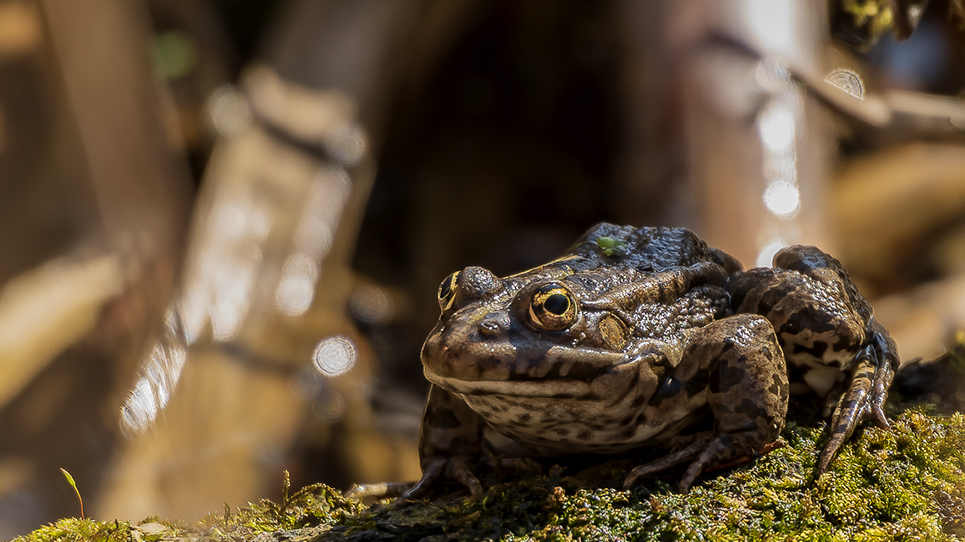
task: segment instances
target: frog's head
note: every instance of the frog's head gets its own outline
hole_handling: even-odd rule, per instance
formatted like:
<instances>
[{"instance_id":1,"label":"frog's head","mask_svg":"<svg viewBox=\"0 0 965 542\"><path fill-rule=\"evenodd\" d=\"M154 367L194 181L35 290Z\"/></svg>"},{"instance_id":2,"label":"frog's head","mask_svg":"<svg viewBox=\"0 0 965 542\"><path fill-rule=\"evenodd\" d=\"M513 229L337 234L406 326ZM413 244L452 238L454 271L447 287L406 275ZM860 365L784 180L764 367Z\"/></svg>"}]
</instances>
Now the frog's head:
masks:
<instances>
[{"instance_id":1,"label":"frog's head","mask_svg":"<svg viewBox=\"0 0 965 542\"><path fill-rule=\"evenodd\" d=\"M555 262L517 275L500 278L482 267L468 267L447 277L439 287L438 298L442 313L439 321L428 337L422 349L422 359L428 379L446 388L465 393L497 393L526 394L525 388L532 384L532 393L541 395L551 391L550 382L586 382L627 360L626 350L630 340L626 325L608 311L589 307L597 296L586 280L578 280L581 274L593 273L592 269L580 269L581 262L571 260Z\"/></svg>"}]
</instances>

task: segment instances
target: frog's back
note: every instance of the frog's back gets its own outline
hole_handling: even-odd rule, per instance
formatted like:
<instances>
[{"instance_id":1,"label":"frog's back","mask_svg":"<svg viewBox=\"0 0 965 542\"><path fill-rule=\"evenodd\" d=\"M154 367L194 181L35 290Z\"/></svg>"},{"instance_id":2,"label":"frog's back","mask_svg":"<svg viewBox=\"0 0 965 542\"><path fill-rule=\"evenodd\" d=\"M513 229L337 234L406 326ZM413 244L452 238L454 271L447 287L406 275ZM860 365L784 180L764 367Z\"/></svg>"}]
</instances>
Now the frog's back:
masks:
<instances>
[{"instance_id":1,"label":"frog's back","mask_svg":"<svg viewBox=\"0 0 965 542\"><path fill-rule=\"evenodd\" d=\"M607 223L600 223L589 230L568 253L599 261L601 264L615 267L632 268L644 273L659 272L687 267L700 262L711 262L719 264L729 273L742 270L740 262L725 252L709 246L690 229L679 227L643 227L623 226Z\"/></svg>"}]
</instances>

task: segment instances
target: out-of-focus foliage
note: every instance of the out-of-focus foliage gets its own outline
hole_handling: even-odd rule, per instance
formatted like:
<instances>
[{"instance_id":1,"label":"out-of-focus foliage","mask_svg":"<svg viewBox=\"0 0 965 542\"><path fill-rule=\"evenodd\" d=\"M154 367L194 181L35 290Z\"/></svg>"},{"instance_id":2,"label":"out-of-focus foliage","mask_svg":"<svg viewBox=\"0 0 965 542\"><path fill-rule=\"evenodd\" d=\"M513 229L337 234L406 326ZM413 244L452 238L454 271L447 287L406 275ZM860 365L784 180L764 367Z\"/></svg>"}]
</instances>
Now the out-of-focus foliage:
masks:
<instances>
[{"instance_id":1,"label":"out-of-focus foliage","mask_svg":"<svg viewBox=\"0 0 965 542\"><path fill-rule=\"evenodd\" d=\"M842 0L842 9L853 17L855 27L866 28L871 40L871 45L875 42L886 32L890 30L894 22L894 15L887 0Z\"/></svg>"},{"instance_id":2,"label":"out-of-focus foliage","mask_svg":"<svg viewBox=\"0 0 965 542\"><path fill-rule=\"evenodd\" d=\"M863 30L868 39L865 46L869 48L875 44L882 35L892 30L895 25L895 15L891 7L896 3L892 0L841 0L841 9L852 17L854 27ZM949 0L948 4L949 16L957 20L960 28L965 27L965 0ZM910 2L912 4L922 4L911 9L915 10L911 18L916 19L927 4L927 0L923 2ZM899 0L898 5L905 7L909 2ZM910 24L914 25L918 21L912 20Z\"/></svg>"}]
</instances>

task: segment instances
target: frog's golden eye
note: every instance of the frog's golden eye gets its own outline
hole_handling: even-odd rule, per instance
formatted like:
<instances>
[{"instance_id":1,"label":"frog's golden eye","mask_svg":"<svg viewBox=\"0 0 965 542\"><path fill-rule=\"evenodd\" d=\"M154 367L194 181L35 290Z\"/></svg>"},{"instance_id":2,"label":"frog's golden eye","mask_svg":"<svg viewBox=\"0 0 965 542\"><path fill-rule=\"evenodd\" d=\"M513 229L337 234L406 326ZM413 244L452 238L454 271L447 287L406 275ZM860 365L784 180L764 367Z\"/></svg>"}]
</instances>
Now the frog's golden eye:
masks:
<instances>
[{"instance_id":1,"label":"frog's golden eye","mask_svg":"<svg viewBox=\"0 0 965 542\"><path fill-rule=\"evenodd\" d=\"M458 271L451 274L444 279L440 285L438 291L438 300L441 310L444 311L450 308L454 300L456 289L456 283L460 274Z\"/></svg>"},{"instance_id":2,"label":"frog's golden eye","mask_svg":"<svg viewBox=\"0 0 965 542\"><path fill-rule=\"evenodd\" d=\"M553 331L562 330L572 325L577 320L577 304L571 292L560 284L553 283L542 286L534 292L529 309L529 315L531 323L540 328Z\"/></svg>"}]
</instances>

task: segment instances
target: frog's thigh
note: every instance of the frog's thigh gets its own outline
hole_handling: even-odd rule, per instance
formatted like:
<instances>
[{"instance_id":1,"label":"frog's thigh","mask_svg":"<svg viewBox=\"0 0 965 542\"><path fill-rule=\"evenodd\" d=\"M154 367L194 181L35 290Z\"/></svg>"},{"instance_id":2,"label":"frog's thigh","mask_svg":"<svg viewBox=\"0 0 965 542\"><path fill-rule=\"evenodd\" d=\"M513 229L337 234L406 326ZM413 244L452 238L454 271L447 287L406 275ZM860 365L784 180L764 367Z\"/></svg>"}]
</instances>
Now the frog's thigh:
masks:
<instances>
[{"instance_id":1,"label":"frog's thigh","mask_svg":"<svg viewBox=\"0 0 965 542\"><path fill-rule=\"evenodd\" d=\"M742 314L723 319L706 326L688 345L684 357L694 356L709 365L708 403L715 420L715 432L720 435L722 448L714 454L714 461L719 462L751 453L776 439L784 425L788 399L788 384L784 358L771 324L760 315Z\"/></svg>"}]
</instances>

